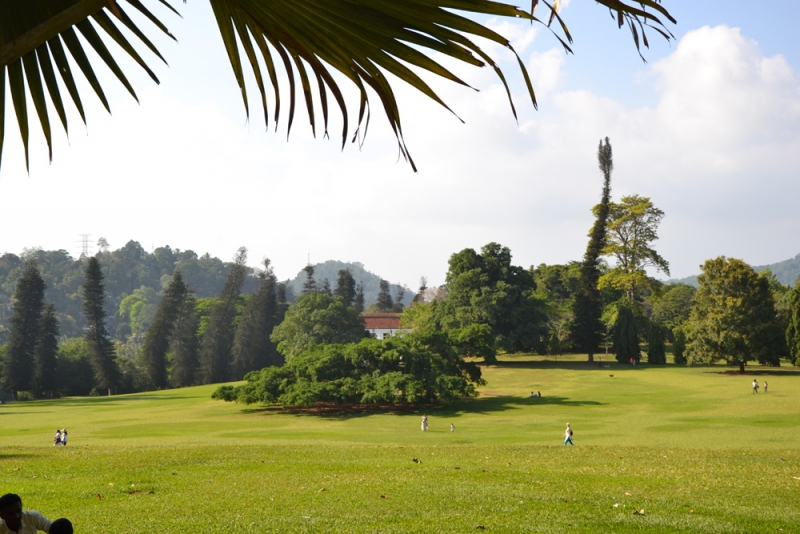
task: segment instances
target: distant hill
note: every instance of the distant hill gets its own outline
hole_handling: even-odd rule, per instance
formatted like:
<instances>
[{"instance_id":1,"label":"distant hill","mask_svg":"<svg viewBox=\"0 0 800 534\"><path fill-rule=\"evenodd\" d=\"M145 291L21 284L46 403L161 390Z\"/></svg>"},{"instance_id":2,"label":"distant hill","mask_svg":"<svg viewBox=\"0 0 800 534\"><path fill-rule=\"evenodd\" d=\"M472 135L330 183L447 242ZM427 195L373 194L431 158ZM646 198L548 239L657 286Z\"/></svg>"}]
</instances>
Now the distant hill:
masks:
<instances>
[{"instance_id":1,"label":"distant hill","mask_svg":"<svg viewBox=\"0 0 800 534\"><path fill-rule=\"evenodd\" d=\"M314 278L318 286L327 278L330 284L331 290L335 289L339 270L349 268L357 284L361 281L364 285L365 303L365 308L377 302L377 299L381 277L365 269L363 264L356 262L344 262L333 260L329 260L325 262L313 265L314 269ZM291 290L294 296L299 296L302 292L302 288L306 278L305 270L300 270L294 279L287 281L287 285ZM406 288L402 304L407 306L412 302L415 293ZM390 284L390 291L393 299L397 296L400 284Z\"/></svg>"},{"instance_id":2,"label":"distant hill","mask_svg":"<svg viewBox=\"0 0 800 534\"><path fill-rule=\"evenodd\" d=\"M760 272L767 269L771 270L773 274L782 284L793 286L800 276L800 253L793 258L769 265L755 266L753 267L756 272ZM678 283L682 283L698 287L697 275L679 279L671 279L666 282L667 284Z\"/></svg>"}]
</instances>

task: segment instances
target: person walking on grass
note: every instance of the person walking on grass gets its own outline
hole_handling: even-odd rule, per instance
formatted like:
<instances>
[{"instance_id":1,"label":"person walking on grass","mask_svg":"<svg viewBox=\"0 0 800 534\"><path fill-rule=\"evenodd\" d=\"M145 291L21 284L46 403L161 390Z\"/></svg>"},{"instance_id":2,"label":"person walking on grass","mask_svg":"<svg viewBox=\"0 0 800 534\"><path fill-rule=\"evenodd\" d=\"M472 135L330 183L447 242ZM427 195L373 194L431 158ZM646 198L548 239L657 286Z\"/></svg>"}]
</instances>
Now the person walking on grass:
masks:
<instances>
[{"instance_id":1,"label":"person walking on grass","mask_svg":"<svg viewBox=\"0 0 800 534\"><path fill-rule=\"evenodd\" d=\"M757 394L758 392L759 385L756 379L754 379L752 383L752 389L754 394Z\"/></svg>"},{"instance_id":2,"label":"person walking on grass","mask_svg":"<svg viewBox=\"0 0 800 534\"><path fill-rule=\"evenodd\" d=\"M764 381L763 390L764 393L766 394L768 391L768 385L767 381Z\"/></svg>"},{"instance_id":3,"label":"person walking on grass","mask_svg":"<svg viewBox=\"0 0 800 534\"><path fill-rule=\"evenodd\" d=\"M421 429L423 432L427 431L428 427L428 420L427 415L424 414L421 419Z\"/></svg>"},{"instance_id":4,"label":"person walking on grass","mask_svg":"<svg viewBox=\"0 0 800 534\"><path fill-rule=\"evenodd\" d=\"M570 423L566 423L566 429L564 435L565 439L564 444L565 447L568 443L569 444L574 446L574 443L572 439L573 433L573 432L570 426Z\"/></svg>"}]
</instances>

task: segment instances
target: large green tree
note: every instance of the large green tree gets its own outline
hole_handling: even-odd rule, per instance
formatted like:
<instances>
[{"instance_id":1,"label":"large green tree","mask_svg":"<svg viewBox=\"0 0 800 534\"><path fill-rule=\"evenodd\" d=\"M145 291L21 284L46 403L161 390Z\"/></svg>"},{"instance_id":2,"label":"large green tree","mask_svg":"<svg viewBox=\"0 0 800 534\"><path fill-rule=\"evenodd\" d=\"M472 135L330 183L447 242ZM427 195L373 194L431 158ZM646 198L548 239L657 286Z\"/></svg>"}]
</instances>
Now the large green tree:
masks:
<instances>
[{"instance_id":1,"label":"large green tree","mask_svg":"<svg viewBox=\"0 0 800 534\"><path fill-rule=\"evenodd\" d=\"M356 283L350 269L340 269L338 273L336 288L334 292L334 295L342 298L347 306L352 306L356 295Z\"/></svg>"},{"instance_id":2,"label":"large green tree","mask_svg":"<svg viewBox=\"0 0 800 534\"><path fill-rule=\"evenodd\" d=\"M95 380L98 387L106 389L109 396L117 384L120 374L115 359L115 350L114 345L110 338L106 325L105 296L104 277L97 257L90 257L85 272L86 280L82 288L82 294L84 302L84 312L87 323L85 337L89 352L89 357L94 373Z\"/></svg>"},{"instance_id":3,"label":"large green tree","mask_svg":"<svg viewBox=\"0 0 800 534\"><path fill-rule=\"evenodd\" d=\"M197 335L199 323L199 317L196 311L196 300L190 293L184 301L182 308L176 320L170 347L171 351L170 379L172 384L177 387L184 387L194 385L199 381L200 375L199 350L199 341Z\"/></svg>"},{"instance_id":4,"label":"large green tree","mask_svg":"<svg viewBox=\"0 0 800 534\"><path fill-rule=\"evenodd\" d=\"M787 296L788 320L788 326L786 332L786 341L788 346L790 359L793 364L797 365L800 358L800 278Z\"/></svg>"},{"instance_id":5,"label":"large green tree","mask_svg":"<svg viewBox=\"0 0 800 534\"><path fill-rule=\"evenodd\" d=\"M289 126L293 123L296 87L302 87L312 128L316 125L311 78L315 79L323 118L324 132L327 136L328 97L335 101L342 114L342 146L352 133L347 106L339 80L351 81L360 95L354 133L365 131L370 113L366 113L370 92L377 96L396 136L401 154L413 165L404 141L400 113L390 80L400 79L446 108L445 104L417 73L425 70L461 85L468 85L435 59L434 53L475 67L491 66L509 92L505 77L494 60L475 44L477 36L515 52L508 39L475 20L475 16L506 17L541 23L554 30L560 27L564 37L556 36L567 51L572 38L553 3L533 1L529 12L494 0L422 0L401 3L376 0L307 0L301 3L291 0L209 0L248 114L248 100L241 49L254 76L267 122L269 113L266 82L271 83L274 93L274 122L278 120L281 101L280 72L274 67L281 64L290 80ZM135 98L135 92L115 58L125 55L141 66L154 80L159 81L126 37L133 34L162 60L161 54L127 11L141 11L159 30L172 37L164 24L145 6L163 4L175 10L166 0L37 0L0 2L0 153L2 149L7 73L14 109L28 160L29 121L27 103L31 99L52 155L51 115L53 108L67 131L65 104L56 76L56 71L85 123L85 114L72 67L77 64L107 110L111 109L85 49L86 42ZM672 37L663 22L676 22L658 0L596 0L611 11L618 26L629 25L637 50L642 41L646 47L645 27L652 27L667 39ZM532 102L536 106L535 94L522 60L518 62ZM118 45L109 50L105 42L110 39ZM67 49L75 62L67 61Z\"/></svg>"},{"instance_id":6,"label":"large green tree","mask_svg":"<svg viewBox=\"0 0 800 534\"><path fill-rule=\"evenodd\" d=\"M283 321L272 332L271 340L278 344L278 350L290 361L314 344L335 344L354 343L367 336L363 320L355 309L346 305L341 297L329 297L320 293L310 293L299 297L297 304L289 309Z\"/></svg>"},{"instance_id":7,"label":"large green tree","mask_svg":"<svg viewBox=\"0 0 800 534\"><path fill-rule=\"evenodd\" d=\"M61 381L58 371L58 363L57 359L59 330L54 304L48 304L41 316L39 335L34 354L35 359L34 392L37 396L54 397Z\"/></svg>"},{"instance_id":8,"label":"large green tree","mask_svg":"<svg viewBox=\"0 0 800 534\"><path fill-rule=\"evenodd\" d=\"M34 260L27 260L23 274L17 284L14 296L8 346L3 371L3 379L5 387L13 394L16 400L19 391L28 391L32 388L35 372L35 361L34 356L36 344L39 339L42 312L44 308L44 298L45 284L39 272L38 266Z\"/></svg>"},{"instance_id":9,"label":"large green tree","mask_svg":"<svg viewBox=\"0 0 800 534\"><path fill-rule=\"evenodd\" d=\"M283 312L279 305L277 297L277 280L274 274L269 259L264 259L264 269L259 275L261 284L258 292L249 298L237 326L233 349L233 371L235 379L240 380L249 372L271 366L282 365L284 360L281 354L277 352L276 344L270 339L273 329L283 320Z\"/></svg>"},{"instance_id":10,"label":"large green tree","mask_svg":"<svg viewBox=\"0 0 800 534\"><path fill-rule=\"evenodd\" d=\"M603 187L600 203L593 209L595 221L589 235L590 239L581 266L579 287L572 304L572 337L577 350L587 352L589 362L594 361L593 356L603 339L604 326L601 319L603 312L603 302L598 283L601 276L600 267L600 258L606 243L607 232L606 228L609 215L611 173L613 169L613 151L607 136L604 143L601 139L597 152L598 165L603 175Z\"/></svg>"},{"instance_id":11,"label":"large green tree","mask_svg":"<svg viewBox=\"0 0 800 534\"><path fill-rule=\"evenodd\" d=\"M609 286L624 291L629 301L633 302L636 298L636 290L640 287L652 285L646 271L650 267L669 275L669 265L651 245L658 238L657 231L665 212L655 207L649 198L636 195L624 196L619 203L610 202L608 206L608 218L606 242L602 254L616 260L616 265L599 279L599 287Z\"/></svg>"},{"instance_id":12,"label":"large green tree","mask_svg":"<svg viewBox=\"0 0 800 534\"><path fill-rule=\"evenodd\" d=\"M627 363L632 359L637 362L640 361L641 356L636 318L631 305L624 301L618 304L617 318L614 324L614 348L617 361L621 363Z\"/></svg>"},{"instance_id":13,"label":"large green tree","mask_svg":"<svg viewBox=\"0 0 800 534\"><path fill-rule=\"evenodd\" d=\"M446 330L461 329L474 324L484 324L490 327L496 349L509 352L532 351L544 352L545 348L543 340L546 334L546 317L544 304L536 295L536 285L532 271L511 264L512 256L509 248L496 243L490 243L482 247L480 254L472 249L465 249L452 255L449 261L449 269L446 277L447 297L437 304L434 316L440 327Z\"/></svg>"},{"instance_id":14,"label":"large green tree","mask_svg":"<svg viewBox=\"0 0 800 534\"><path fill-rule=\"evenodd\" d=\"M393 311L394 305L394 301L391 295L388 281L381 279L379 285L379 291L375 307L378 312L389 312Z\"/></svg>"},{"instance_id":15,"label":"large green tree","mask_svg":"<svg viewBox=\"0 0 800 534\"><path fill-rule=\"evenodd\" d=\"M237 304L239 300L241 290L247 272L246 267L247 249L241 246L234 258L234 266L229 273L228 279L218 300L213 306L203 335L201 352L200 356L204 383L215 383L229 380L231 375L232 353L232 348L235 332L234 320L237 314Z\"/></svg>"},{"instance_id":16,"label":"large green tree","mask_svg":"<svg viewBox=\"0 0 800 534\"><path fill-rule=\"evenodd\" d=\"M712 363L719 360L725 360L730 364L738 365L741 373L748 361L756 361L765 365L780 365L780 358L787 353L784 335L777 317L774 298L771 292L768 277L756 273L751 267L741 260L721 256L703 263L702 272L698 277L699 286L687 326L687 357L691 363Z\"/></svg>"},{"instance_id":17,"label":"large green tree","mask_svg":"<svg viewBox=\"0 0 800 534\"><path fill-rule=\"evenodd\" d=\"M169 386L167 355L177 319L183 310L185 302L188 296L188 288L183 279L182 272L179 267L174 272L169 284L165 291L152 323L147 331L141 351L141 358L153 388L163 389Z\"/></svg>"}]
</instances>

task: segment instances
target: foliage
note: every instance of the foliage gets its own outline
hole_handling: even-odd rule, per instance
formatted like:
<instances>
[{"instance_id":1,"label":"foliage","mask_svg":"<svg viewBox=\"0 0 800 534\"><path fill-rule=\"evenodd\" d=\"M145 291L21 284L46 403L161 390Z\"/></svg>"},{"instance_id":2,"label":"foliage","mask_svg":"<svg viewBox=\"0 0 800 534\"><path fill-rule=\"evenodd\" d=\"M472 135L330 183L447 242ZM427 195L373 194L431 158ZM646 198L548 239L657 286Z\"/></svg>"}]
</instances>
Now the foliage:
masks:
<instances>
[{"instance_id":1,"label":"foliage","mask_svg":"<svg viewBox=\"0 0 800 534\"><path fill-rule=\"evenodd\" d=\"M12 307L13 313L11 320L9 339L3 370L3 380L5 388L12 392L16 399L17 392L30 390L33 385L35 370L34 354L40 331L42 312L44 308L44 300L45 284L40 274L35 260L30 259L26 262L24 273L17 284Z\"/></svg>"},{"instance_id":2,"label":"foliage","mask_svg":"<svg viewBox=\"0 0 800 534\"><path fill-rule=\"evenodd\" d=\"M598 149L598 164L603 176L603 187L601 201L594 209L595 221L589 235L590 239L581 266L579 287L572 304L572 336L577 349L587 352L589 361L593 361L593 353L599 346L603 338L603 328L601 320L603 312L603 304L599 284L600 274L600 257L607 242L607 228L610 205L610 182L613 169L613 151L607 136L604 143L601 139Z\"/></svg>"},{"instance_id":3,"label":"foliage","mask_svg":"<svg viewBox=\"0 0 800 534\"><path fill-rule=\"evenodd\" d=\"M632 359L638 362L641 356L639 345L639 341L635 316L630 303L622 303L618 306L617 317L614 328L614 347L617 361L621 363L627 363Z\"/></svg>"},{"instance_id":4,"label":"foliage","mask_svg":"<svg viewBox=\"0 0 800 534\"><path fill-rule=\"evenodd\" d=\"M539 265L533 272L536 285L536 296L547 304L547 320L546 324L549 331L548 344L548 352L552 354L561 354L572 346L571 341L574 317L573 310L575 295L580 287L581 264L577 262L571 262L565 265Z\"/></svg>"},{"instance_id":5,"label":"foliage","mask_svg":"<svg viewBox=\"0 0 800 534\"><path fill-rule=\"evenodd\" d=\"M698 278L700 286L695 296L695 302L687 326L687 355L690 363L709 363L724 359L730 364L737 364L742 373L748 361L754 360L766 365L780 365L779 358L788 352L777 317L774 298L770 290L768 276L760 276L748 265L740 260L721 256L715 259L706 261Z\"/></svg>"},{"instance_id":6,"label":"foliage","mask_svg":"<svg viewBox=\"0 0 800 534\"><path fill-rule=\"evenodd\" d=\"M59 330L58 329L58 322L53 304L48 304L45 308L40 320L39 334L34 353L35 370L33 384L33 392L35 396L54 397L60 383L60 377L58 373L58 363L57 359Z\"/></svg>"},{"instance_id":7,"label":"foliage","mask_svg":"<svg viewBox=\"0 0 800 534\"><path fill-rule=\"evenodd\" d=\"M800 279L791 291L787 297L787 305L789 317L788 324L786 331L786 340L789 350L789 356L792 363L797 366L800 356Z\"/></svg>"},{"instance_id":8,"label":"foliage","mask_svg":"<svg viewBox=\"0 0 800 534\"><path fill-rule=\"evenodd\" d=\"M237 315L237 306L247 271L246 265L247 251L246 247L241 247L234 258L234 266L229 273L228 278L219 299L211 309L207 326L203 332L200 359L203 383L216 383L228 380L231 374L232 356L232 348L235 332L235 326L234 321Z\"/></svg>"},{"instance_id":9,"label":"foliage","mask_svg":"<svg viewBox=\"0 0 800 534\"><path fill-rule=\"evenodd\" d=\"M304 282L301 294L303 295L307 295L318 291L316 282L314 278L314 267L308 263L304 269L306 276L305 282Z\"/></svg>"},{"instance_id":10,"label":"foliage","mask_svg":"<svg viewBox=\"0 0 800 534\"><path fill-rule=\"evenodd\" d=\"M544 303L536 296L536 285L532 271L511 264L512 255L509 249L496 243L489 243L482 248L480 255L472 249L465 249L451 256L446 281L448 292L447 297L436 305L434 319L438 327L446 331L461 329L474 324L484 324L490 327L496 349L511 352L535 350L542 353L546 350L542 339L546 334L545 323L546 319Z\"/></svg>"},{"instance_id":11,"label":"foliage","mask_svg":"<svg viewBox=\"0 0 800 534\"><path fill-rule=\"evenodd\" d=\"M472 18L477 15L516 18L539 22L549 27L557 18L567 41L572 39L558 13L558 1L542 20L533 15L537 2L533 2L530 13L492 0L471 0L464 2L426 0L399 6L394 2L310 0L302 8L293 2L257 0L211 0L211 4L248 115L249 106L240 51L241 45L254 75L261 98L265 119L268 123L267 89L259 61L263 61L274 95L274 122L278 121L281 102L279 78L273 53L277 53L290 81L288 129L293 124L297 83L295 68L301 84L312 129L315 133L315 107L308 69L316 83L322 109L325 137L328 125L328 91L334 99L343 117L342 147L350 133L348 106L333 73L339 73L359 90L360 98L354 138L367 129L369 120L367 86L377 95L395 135L402 155L414 166L405 145L398 106L386 71L448 109L445 103L410 67L434 73L454 83L469 86L429 55L434 52L474 67L491 66L507 90L512 113L516 116L506 79L496 62L470 39L479 36L516 53L508 40ZM144 14L160 31L173 38L163 23L138 1L108 3L104 0L66 0L43 2L4 3L0 26L0 118L5 114L5 70L28 162L28 97L32 100L52 157L52 138L45 88L64 128L68 132L66 113L55 73L59 73L84 123L86 119L82 103L62 41L107 110L111 110L75 28L131 94L137 96L114 57L125 56L138 64L158 83L158 79L119 28L123 25L162 60L162 55L122 8L129 5ZM658 0L643 0L629 5L619 0L597 0L615 14L620 27L627 21L638 50L641 32L644 44L649 45L643 31L648 25L669 40L671 36L658 17L674 20ZM534 93L523 62L517 58L532 104L536 105ZM97 26L120 47L109 52ZM565 50L570 51L567 42L558 37ZM165 0L159 2L175 11ZM3 136L0 129L0 156ZM466 11L464 17L453 10Z\"/></svg>"},{"instance_id":12,"label":"foliage","mask_svg":"<svg viewBox=\"0 0 800 534\"><path fill-rule=\"evenodd\" d=\"M615 267L601 277L598 283L599 287L609 286L624 290L628 299L633 301L637 287L651 285L645 269L650 266L669 275L669 264L652 247L652 242L658 239L657 229L665 213L654 206L649 198L636 195L623 196L620 203L609 203L608 210L607 240L601 254L615 259L617 263ZM600 207L594 208L599 214Z\"/></svg>"},{"instance_id":13,"label":"foliage","mask_svg":"<svg viewBox=\"0 0 800 534\"><path fill-rule=\"evenodd\" d=\"M235 400L249 404L257 402L290 406L311 406L319 402L333 402L339 404L415 404L448 401L476 395L475 386L483 384L480 370L474 363L464 361L460 355L462 351L475 351L475 345L485 341L489 328L484 325L466 331L452 330L446 334L422 335L416 333L380 340L372 338L364 339L356 344L334 344L312 345L279 368L273 367L248 374L245 386L223 386L214 393L214 398L231 401Z\"/></svg>"},{"instance_id":14,"label":"foliage","mask_svg":"<svg viewBox=\"0 0 800 534\"><path fill-rule=\"evenodd\" d=\"M189 295L189 289L183 279L182 270L176 269L154 316L152 323L147 330L142 349L141 358L150 381L155 388L162 389L169 386L167 354L176 323Z\"/></svg>"},{"instance_id":15,"label":"foliage","mask_svg":"<svg viewBox=\"0 0 800 534\"><path fill-rule=\"evenodd\" d=\"M264 259L264 270L259 274L261 285L258 291L249 298L238 323L234 339L233 354L233 371L235 379L242 379L248 372L274 365L282 365L284 359L277 351L276 344L271 341L270 337L275 327L283 320L285 312L278 302L277 295L277 280L271 268L269 260Z\"/></svg>"},{"instance_id":16,"label":"foliage","mask_svg":"<svg viewBox=\"0 0 800 534\"><path fill-rule=\"evenodd\" d=\"M90 359L90 352L88 344L85 338L69 338L61 341L58 348L58 373L60 381L59 391L62 395L71 396L87 396L96 386L94 373Z\"/></svg>"},{"instance_id":17,"label":"foliage","mask_svg":"<svg viewBox=\"0 0 800 534\"><path fill-rule=\"evenodd\" d=\"M365 299L364 286L363 282L359 282L356 287L356 291L353 303L353 307L356 312L360 314L364 312L365 306Z\"/></svg>"},{"instance_id":18,"label":"foliage","mask_svg":"<svg viewBox=\"0 0 800 534\"><path fill-rule=\"evenodd\" d=\"M110 396L119 379L119 370L116 364L114 346L109 336L106 325L104 279L97 256L89 259L85 273L86 281L82 288L82 293L84 304L84 313L87 323L86 331L84 336L88 345L89 357L97 386L106 389Z\"/></svg>"},{"instance_id":19,"label":"foliage","mask_svg":"<svg viewBox=\"0 0 800 534\"><path fill-rule=\"evenodd\" d=\"M649 329L648 338L648 364L666 364L666 359L665 343L664 336L663 327L656 322L652 322Z\"/></svg>"},{"instance_id":20,"label":"foliage","mask_svg":"<svg viewBox=\"0 0 800 534\"><path fill-rule=\"evenodd\" d=\"M306 351L309 346L317 344L332 344L355 343L368 335L360 314L353 308L346 306L342 297L329 297L320 293L310 293L299 298L297 303L290 308L282 322L272 332L271 339L277 346L279 352L289 361Z\"/></svg>"},{"instance_id":21,"label":"foliage","mask_svg":"<svg viewBox=\"0 0 800 534\"><path fill-rule=\"evenodd\" d=\"M174 325L171 342L170 367L170 382L177 387L184 387L198 383L200 379L199 346L198 332L199 328L199 317L196 311L196 300L188 294Z\"/></svg>"},{"instance_id":22,"label":"foliage","mask_svg":"<svg viewBox=\"0 0 800 534\"><path fill-rule=\"evenodd\" d=\"M159 305L161 299L156 289L146 286L142 286L129 295L122 299L119 308L120 325L123 329L126 325L132 335L143 336L149 329L155 318ZM126 332L121 328L120 333ZM118 338L123 337L118 334Z\"/></svg>"},{"instance_id":23,"label":"foliage","mask_svg":"<svg viewBox=\"0 0 800 534\"><path fill-rule=\"evenodd\" d=\"M673 329L683 324L688 318L692 308L694 295L696 290L694 287L684 284L671 284L658 296L653 300L652 311L652 318L669 329Z\"/></svg>"},{"instance_id":24,"label":"foliage","mask_svg":"<svg viewBox=\"0 0 800 534\"><path fill-rule=\"evenodd\" d=\"M380 312L388 312L393 311L394 305L394 301L389 290L389 284L386 280L380 279L380 287L375 307L375 311Z\"/></svg>"}]
</instances>

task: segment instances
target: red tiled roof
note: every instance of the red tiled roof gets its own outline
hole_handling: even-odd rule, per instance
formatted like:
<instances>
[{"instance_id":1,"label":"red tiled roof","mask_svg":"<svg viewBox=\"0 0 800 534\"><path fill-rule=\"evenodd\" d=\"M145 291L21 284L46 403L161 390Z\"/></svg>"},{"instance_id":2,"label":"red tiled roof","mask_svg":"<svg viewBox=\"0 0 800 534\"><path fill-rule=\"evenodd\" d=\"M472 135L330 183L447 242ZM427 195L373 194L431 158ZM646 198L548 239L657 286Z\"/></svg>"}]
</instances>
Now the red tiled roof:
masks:
<instances>
[{"instance_id":1,"label":"red tiled roof","mask_svg":"<svg viewBox=\"0 0 800 534\"><path fill-rule=\"evenodd\" d=\"M400 318L400 313L374 313L372 314L362 314L366 329L401 329Z\"/></svg>"}]
</instances>

